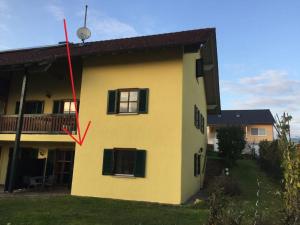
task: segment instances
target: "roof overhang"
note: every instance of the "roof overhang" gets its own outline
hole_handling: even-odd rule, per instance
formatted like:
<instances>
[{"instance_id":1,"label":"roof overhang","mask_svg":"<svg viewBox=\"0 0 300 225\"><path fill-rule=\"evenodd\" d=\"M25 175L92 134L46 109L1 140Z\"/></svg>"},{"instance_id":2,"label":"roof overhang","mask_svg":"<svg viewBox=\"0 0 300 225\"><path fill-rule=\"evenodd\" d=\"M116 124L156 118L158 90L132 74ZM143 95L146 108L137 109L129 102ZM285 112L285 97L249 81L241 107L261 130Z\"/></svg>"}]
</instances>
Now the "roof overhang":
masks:
<instances>
[{"instance_id":1,"label":"roof overhang","mask_svg":"<svg viewBox=\"0 0 300 225\"><path fill-rule=\"evenodd\" d=\"M215 30L211 34L207 42L203 46L200 50L200 53L203 58L204 62L204 79L206 96L207 106L207 113L210 114L219 114L221 111L220 93L219 86L218 62L217 54L217 50L216 35Z\"/></svg>"},{"instance_id":2,"label":"roof overhang","mask_svg":"<svg viewBox=\"0 0 300 225\"><path fill-rule=\"evenodd\" d=\"M176 48L193 44L206 42L213 32L215 34L215 29L211 28L202 29L178 32L145 36L129 38L91 42L88 42L84 44L74 44L70 43L70 48L72 57L79 58L90 56L98 56L112 54L125 53L129 52L150 50L166 48ZM0 69L13 69L21 67L25 65L31 65L39 63L56 61L58 59L66 58L66 53L65 44L60 44L58 45L15 50L0 52Z\"/></svg>"}]
</instances>

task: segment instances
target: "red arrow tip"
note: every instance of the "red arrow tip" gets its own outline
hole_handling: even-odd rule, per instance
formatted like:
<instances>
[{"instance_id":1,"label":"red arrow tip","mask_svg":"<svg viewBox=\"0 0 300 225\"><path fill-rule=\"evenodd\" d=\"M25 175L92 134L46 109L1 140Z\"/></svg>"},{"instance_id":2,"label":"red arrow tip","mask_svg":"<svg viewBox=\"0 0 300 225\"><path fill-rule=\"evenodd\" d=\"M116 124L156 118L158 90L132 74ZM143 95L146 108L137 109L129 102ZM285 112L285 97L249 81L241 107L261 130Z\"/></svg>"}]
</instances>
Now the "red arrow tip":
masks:
<instances>
[{"instance_id":1,"label":"red arrow tip","mask_svg":"<svg viewBox=\"0 0 300 225\"><path fill-rule=\"evenodd\" d=\"M79 136L78 140L77 137L74 136L70 131L63 127L63 129L62 127L63 131L67 133L75 142L81 146L83 145L85 138L90 127L91 123L91 122L90 120L86 128L86 129L82 138ZM79 132L78 130L77 132Z\"/></svg>"}]
</instances>

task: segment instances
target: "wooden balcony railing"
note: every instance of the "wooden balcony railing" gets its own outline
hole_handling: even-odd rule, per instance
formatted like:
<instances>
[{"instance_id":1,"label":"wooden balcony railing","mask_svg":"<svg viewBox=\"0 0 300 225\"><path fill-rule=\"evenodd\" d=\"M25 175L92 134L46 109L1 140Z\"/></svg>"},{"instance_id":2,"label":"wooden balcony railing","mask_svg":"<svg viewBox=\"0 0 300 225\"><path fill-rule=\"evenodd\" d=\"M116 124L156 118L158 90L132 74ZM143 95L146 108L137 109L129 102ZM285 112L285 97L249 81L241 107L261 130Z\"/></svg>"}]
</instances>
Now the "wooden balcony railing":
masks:
<instances>
[{"instance_id":1,"label":"wooden balcony railing","mask_svg":"<svg viewBox=\"0 0 300 225\"><path fill-rule=\"evenodd\" d=\"M25 114L23 122L22 133L33 134L67 134L61 129L64 127L74 134L76 133L76 123L75 114ZM17 120L18 116L16 115L0 115L0 133L16 133L17 124Z\"/></svg>"}]
</instances>

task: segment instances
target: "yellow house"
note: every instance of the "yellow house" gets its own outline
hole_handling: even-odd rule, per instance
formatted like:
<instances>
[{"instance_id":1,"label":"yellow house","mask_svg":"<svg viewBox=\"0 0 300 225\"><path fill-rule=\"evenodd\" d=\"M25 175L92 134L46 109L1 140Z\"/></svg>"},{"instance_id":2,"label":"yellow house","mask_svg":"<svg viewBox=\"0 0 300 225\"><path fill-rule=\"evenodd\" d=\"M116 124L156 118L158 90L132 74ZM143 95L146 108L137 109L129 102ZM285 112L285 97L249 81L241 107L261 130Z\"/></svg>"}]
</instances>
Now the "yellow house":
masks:
<instances>
[{"instance_id":1,"label":"yellow house","mask_svg":"<svg viewBox=\"0 0 300 225\"><path fill-rule=\"evenodd\" d=\"M208 137L208 144L214 145L214 150L218 152L217 135L217 131L219 127L226 126L240 126L244 129L245 133L245 139L247 143L243 153L250 153L251 148L258 150L258 146L259 142L263 140L272 141L274 138L274 125L275 121L270 110L268 109L254 109L252 110L222 110L220 114L216 115L208 115L208 125L207 129Z\"/></svg>"},{"instance_id":2,"label":"yellow house","mask_svg":"<svg viewBox=\"0 0 300 225\"><path fill-rule=\"evenodd\" d=\"M56 46L0 52L0 184L4 185L6 190L10 190L10 184L15 188L29 188L36 185L64 185L70 187L72 195L178 204L185 202L201 188L204 178L207 137L207 113L218 113L220 109L216 39L215 29L209 28L189 31L70 45L74 69L74 76L77 99L76 107L73 101L66 56L66 48L63 43ZM82 131L90 120L91 125L83 145L76 144L62 129L66 128L78 136L78 128L75 117L76 108L78 108L79 121Z\"/></svg>"}]
</instances>

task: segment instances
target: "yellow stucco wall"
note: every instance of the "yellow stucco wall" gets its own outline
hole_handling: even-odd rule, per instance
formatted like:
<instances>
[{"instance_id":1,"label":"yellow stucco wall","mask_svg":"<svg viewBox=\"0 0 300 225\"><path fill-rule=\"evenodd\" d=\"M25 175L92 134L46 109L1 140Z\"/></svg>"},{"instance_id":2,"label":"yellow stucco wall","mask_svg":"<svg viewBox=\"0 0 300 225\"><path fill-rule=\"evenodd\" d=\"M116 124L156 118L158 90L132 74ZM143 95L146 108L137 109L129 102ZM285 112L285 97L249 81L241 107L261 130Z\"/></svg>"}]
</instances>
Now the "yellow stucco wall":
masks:
<instances>
[{"instance_id":1,"label":"yellow stucco wall","mask_svg":"<svg viewBox=\"0 0 300 225\"><path fill-rule=\"evenodd\" d=\"M107 198L122 199L177 204L181 202L181 126L182 114L181 110L182 104L182 55L181 51L168 52L163 50L158 52L137 53L118 56L109 56L87 60L84 65L82 81L80 119L83 127L89 120L93 122L83 147L76 145L72 191L73 195L102 197ZM102 175L103 149L116 147L143 149L147 151L146 166L146 178L128 178ZM106 115L108 90L113 90L119 88L149 88L149 103L148 114L132 115Z\"/></svg>"},{"instance_id":2,"label":"yellow stucco wall","mask_svg":"<svg viewBox=\"0 0 300 225\"><path fill-rule=\"evenodd\" d=\"M200 166L203 167L205 158L207 141L206 134L206 125L207 111L205 91L203 78L198 78L198 83L195 76L196 73L195 68L195 63L196 59L200 57L200 53L186 53L183 57L183 94L183 102L182 137L182 178L181 183L182 187L181 192L182 197L181 201L184 202L190 197L198 191L202 185L204 177L204 169L201 169L201 174L197 177L194 176L194 154L199 152L200 148L203 148L203 152L201 154L201 161ZM204 134L202 134L200 130L195 127L194 122L194 105L198 105L197 106L205 119Z\"/></svg>"},{"instance_id":3,"label":"yellow stucco wall","mask_svg":"<svg viewBox=\"0 0 300 225\"><path fill-rule=\"evenodd\" d=\"M272 140L274 139L273 126L271 125L247 125L247 132L246 139L248 143L258 143L263 140L273 141ZM266 135L260 136L251 135L251 128L265 128L266 131Z\"/></svg>"}]
</instances>

